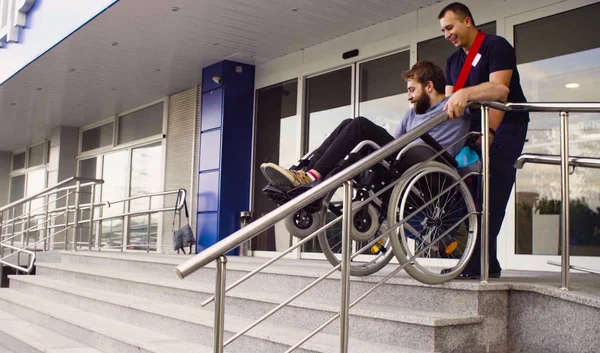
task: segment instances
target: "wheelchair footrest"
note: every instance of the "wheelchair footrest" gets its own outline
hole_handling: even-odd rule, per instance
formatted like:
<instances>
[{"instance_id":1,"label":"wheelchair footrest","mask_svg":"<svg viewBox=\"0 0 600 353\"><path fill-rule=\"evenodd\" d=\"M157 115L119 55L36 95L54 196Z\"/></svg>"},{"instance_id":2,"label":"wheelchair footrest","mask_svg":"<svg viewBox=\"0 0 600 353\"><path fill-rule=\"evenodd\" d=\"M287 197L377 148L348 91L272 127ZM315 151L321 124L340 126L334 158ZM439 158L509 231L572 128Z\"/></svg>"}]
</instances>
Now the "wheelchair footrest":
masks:
<instances>
[{"instance_id":1,"label":"wheelchair footrest","mask_svg":"<svg viewBox=\"0 0 600 353\"><path fill-rule=\"evenodd\" d=\"M310 189L316 185L312 183L311 184L301 185L295 188L288 190L287 192L276 186L269 184L264 187L262 191L267 198L275 203L280 206ZM309 213L315 213L321 211L322 205L322 200L320 199L314 202L303 208Z\"/></svg>"}]
</instances>

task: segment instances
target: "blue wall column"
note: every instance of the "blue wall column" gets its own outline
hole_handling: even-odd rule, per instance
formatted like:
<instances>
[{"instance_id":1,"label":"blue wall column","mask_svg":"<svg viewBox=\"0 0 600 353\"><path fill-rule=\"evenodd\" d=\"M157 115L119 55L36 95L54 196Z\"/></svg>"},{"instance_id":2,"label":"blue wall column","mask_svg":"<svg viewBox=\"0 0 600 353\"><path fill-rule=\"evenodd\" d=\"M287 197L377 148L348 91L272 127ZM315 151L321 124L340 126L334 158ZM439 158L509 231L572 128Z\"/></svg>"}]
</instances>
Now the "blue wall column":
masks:
<instances>
[{"instance_id":1,"label":"blue wall column","mask_svg":"<svg viewBox=\"0 0 600 353\"><path fill-rule=\"evenodd\" d=\"M239 213L248 209L249 204L251 165L254 88L254 66L230 61L223 61L203 69L202 100L198 180L197 227L196 232L198 241L197 252L202 251L239 229ZM214 77L220 78L220 82L215 82Z\"/></svg>"}]
</instances>

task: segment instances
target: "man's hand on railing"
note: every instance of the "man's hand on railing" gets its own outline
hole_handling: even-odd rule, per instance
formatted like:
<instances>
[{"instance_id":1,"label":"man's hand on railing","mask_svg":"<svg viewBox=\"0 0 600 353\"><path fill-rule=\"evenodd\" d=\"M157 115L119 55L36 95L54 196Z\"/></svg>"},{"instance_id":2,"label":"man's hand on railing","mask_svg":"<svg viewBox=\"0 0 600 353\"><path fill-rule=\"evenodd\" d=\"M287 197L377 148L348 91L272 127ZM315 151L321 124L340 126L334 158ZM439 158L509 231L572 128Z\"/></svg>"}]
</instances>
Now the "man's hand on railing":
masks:
<instances>
[{"instance_id":1,"label":"man's hand on railing","mask_svg":"<svg viewBox=\"0 0 600 353\"><path fill-rule=\"evenodd\" d=\"M459 117L463 115L467 106L468 100L468 94L465 89L461 89L451 95L449 99L444 106L444 110L448 110L448 119L451 120Z\"/></svg>"}]
</instances>

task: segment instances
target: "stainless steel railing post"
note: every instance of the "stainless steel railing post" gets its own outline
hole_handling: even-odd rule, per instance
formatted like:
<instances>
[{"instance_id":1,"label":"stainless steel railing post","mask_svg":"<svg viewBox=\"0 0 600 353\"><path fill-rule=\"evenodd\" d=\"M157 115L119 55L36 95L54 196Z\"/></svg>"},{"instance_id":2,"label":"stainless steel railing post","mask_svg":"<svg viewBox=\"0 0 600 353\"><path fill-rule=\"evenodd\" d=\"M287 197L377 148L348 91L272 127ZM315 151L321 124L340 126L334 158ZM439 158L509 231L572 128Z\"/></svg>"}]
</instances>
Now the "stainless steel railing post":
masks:
<instances>
[{"instance_id":1,"label":"stainless steel railing post","mask_svg":"<svg viewBox=\"0 0 600 353\"><path fill-rule=\"evenodd\" d=\"M92 251L92 245L94 237L94 227L93 227L95 208L95 193L96 185L92 185L91 187L90 185L90 193L91 191L90 198L89 219L89 228L88 251ZM97 243L95 244L98 248L99 247Z\"/></svg>"},{"instance_id":2,"label":"stainless steel railing post","mask_svg":"<svg viewBox=\"0 0 600 353\"><path fill-rule=\"evenodd\" d=\"M351 180L344 183L344 198L343 207L342 230L342 252L341 271L342 275L341 282L341 295L340 318L340 353L348 353L349 320L350 288L350 267L351 245L350 232L352 228L352 193L353 189Z\"/></svg>"},{"instance_id":3,"label":"stainless steel railing post","mask_svg":"<svg viewBox=\"0 0 600 353\"><path fill-rule=\"evenodd\" d=\"M214 321L214 353L224 353L224 321L225 299L226 277L226 268L227 258L224 256L220 256L216 261L216 281L215 296Z\"/></svg>"},{"instance_id":4,"label":"stainless steel railing post","mask_svg":"<svg viewBox=\"0 0 600 353\"><path fill-rule=\"evenodd\" d=\"M252 222L252 212L248 211L241 211L239 217L240 215L240 229L243 228ZM249 241L244 242L240 245L239 256L247 256L250 254L251 248L251 240L247 240Z\"/></svg>"},{"instance_id":5,"label":"stainless steel railing post","mask_svg":"<svg viewBox=\"0 0 600 353\"><path fill-rule=\"evenodd\" d=\"M74 213L73 222L74 226L73 231L73 250L77 252L78 243L78 239L79 221L79 217L80 189L80 181L78 180L77 179L76 184L74 204Z\"/></svg>"},{"instance_id":6,"label":"stainless steel railing post","mask_svg":"<svg viewBox=\"0 0 600 353\"><path fill-rule=\"evenodd\" d=\"M570 228L569 226L570 214L569 173L569 165L568 120L569 114L564 111L560 113L560 121L561 135L560 139L561 159L561 199L562 203L561 222L561 235L562 239L561 250L561 259L562 263L561 272L561 289L565 290L569 290L569 280L570 262L569 251Z\"/></svg>"},{"instance_id":7,"label":"stainless steel railing post","mask_svg":"<svg viewBox=\"0 0 600 353\"><path fill-rule=\"evenodd\" d=\"M482 114L481 119L482 132L481 141L481 148L483 163L482 177L483 181L482 210L481 235L481 283L488 283L489 269L489 151L490 147L489 142L489 114L490 108L484 105L481 109Z\"/></svg>"}]
</instances>

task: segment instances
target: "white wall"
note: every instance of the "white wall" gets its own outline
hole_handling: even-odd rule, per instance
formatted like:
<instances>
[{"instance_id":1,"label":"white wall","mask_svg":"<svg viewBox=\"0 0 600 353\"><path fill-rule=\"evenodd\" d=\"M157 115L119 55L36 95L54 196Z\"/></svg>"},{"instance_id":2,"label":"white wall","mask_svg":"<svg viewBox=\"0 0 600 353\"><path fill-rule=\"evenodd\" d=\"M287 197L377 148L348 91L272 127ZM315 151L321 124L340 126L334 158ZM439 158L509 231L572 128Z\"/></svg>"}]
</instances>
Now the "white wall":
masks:
<instances>
[{"instance_id":1,"label":"white wall","mask_svg":"<svg viewBox=\"0 0 600 353\"><path fill-rule=\"evenodd\" d=\"M446 1L372 26L267 62L256 67L256 78L255 85L256 89L294 78L318 73L387 53L409 48L411 52L411 63L416 62L416 44L421 41L437 37L441 35L439 23L437 16L440 10L453 1ZM566 7L576 7L598 2L597 0L579 0L571 1L549 0L507 0L503 1L483 0L468 0L463 2L470 8L477 24L496 21L498 35L505 36L507 32L504 24L508 18L559 3L564 3ZM360 55L348 60L342 60L342 53L353 49L359 49Z\"/></svg>"}]
</instances>

